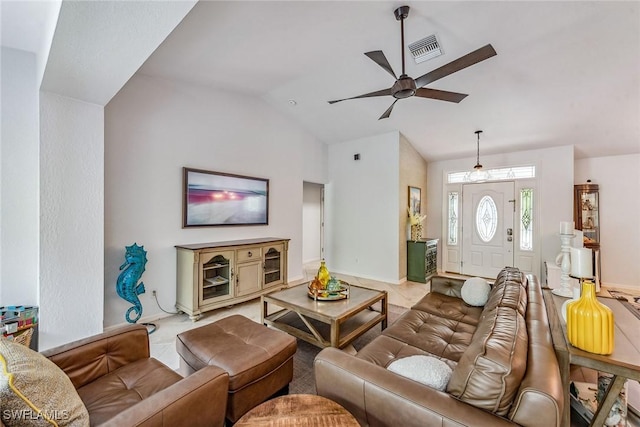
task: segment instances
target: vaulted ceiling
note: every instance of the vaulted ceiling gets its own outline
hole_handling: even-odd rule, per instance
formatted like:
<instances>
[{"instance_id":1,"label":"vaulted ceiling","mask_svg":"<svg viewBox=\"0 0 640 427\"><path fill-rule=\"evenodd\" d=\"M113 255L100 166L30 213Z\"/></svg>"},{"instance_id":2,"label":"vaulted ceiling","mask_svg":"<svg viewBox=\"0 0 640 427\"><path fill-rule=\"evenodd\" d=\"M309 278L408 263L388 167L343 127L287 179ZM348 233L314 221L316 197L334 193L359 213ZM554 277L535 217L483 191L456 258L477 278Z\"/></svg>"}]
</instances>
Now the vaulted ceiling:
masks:
<instances>
[{"instance_id":1,"label":"vaulted ceiling","mask_svg":"<svg viewBox=\"0 0 640 427\"><path fill-rule=\"evenodd\" d=\"M372 1L362 2L200 2L138 71L147 75L189 82L259 96L297 121L323 141L334 143L393 130L400 130L429 161L473 155L475 151L475 130L482 129L481 152L490 153L575 144L577 158L640 152L640 2L482 2ZM470 94L459 104L414 97L398 101L389 119L377 120L393 101L391 96L346 101L329 106L328 100L349 97L390 87L394 78L362 53L382 49L397 75L401 73L400 26L392 11L405 3L412 7L405 23L405 44L436 33L445 54L417 65L407 51L407 74L415 78L491 42L498 55L431 84L427 87Z\"/></svg>"},{"instance_id":2,"label":"vaulted ceiling","mask_svg":"<svg viewBox=\"0 0 640 427\"><path fill-rule=\"evenodd\" d=\"M428 161L475 156L475 130L482 129L481 152L486 154L574 144L577 158L636 153L640 152L640 2L524 1L469 2L393 1L199 1L137 72L162 79L172 79L260 98L292 118L320 140L331 144L395 130L402 132ZM398 101L389 119L377 120L393 101L391 96L352 100L330 105L326 102L390 87L395 79L364 55L364 51L383 50L396 74L401 72L400 25L392 13L404 3L412 8L405 24L405 45L435 33L445 54L417 65L406 50L406 74L415 78L489 43L498 51L496 56L430 84L426 87L468 94L459 104L415 97ZM85 25L87 30L99 30L95 25ZM144 27L137 27L135 33L144 34Z\"/></svg>"}]
</instances>

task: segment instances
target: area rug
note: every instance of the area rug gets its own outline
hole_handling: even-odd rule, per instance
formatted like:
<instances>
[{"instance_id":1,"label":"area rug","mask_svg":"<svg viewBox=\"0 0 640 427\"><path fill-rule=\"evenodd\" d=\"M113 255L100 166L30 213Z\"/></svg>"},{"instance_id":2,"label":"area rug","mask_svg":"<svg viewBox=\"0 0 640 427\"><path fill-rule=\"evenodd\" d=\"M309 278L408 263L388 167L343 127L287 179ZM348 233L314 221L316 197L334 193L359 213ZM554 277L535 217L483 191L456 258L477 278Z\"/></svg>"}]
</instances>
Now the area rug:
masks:
<instances>
[{"instance_id":1,"label":"area rug","mask_svg":"<svg viewBox=\"0 0 640 427\"><path fill-rule=\"evenodd\" d=\"M634 292L629 290L624 290L609 288L607 290L612 297L617 299L629 310L640 320L640 292L631 293Z\"/></svg>"},{"instance_id":2,"label":"area rug","mask_svg":"<svg viewBox=\"0 0 640 427\"><path fill-rule=\"evenodd\" d=\"M313 370L313 362L315 357L321 350L321 349L298 338L297 343L298 347L294 359L294 372L293 379L289 386L289 394L315 394L315 382ZM380 325L376 325L371 329L354 341L351 345L358 351L382 333ZM388 325L390 325L409 309L393 305L388 305Z\"/></svg>"}]
</instances>

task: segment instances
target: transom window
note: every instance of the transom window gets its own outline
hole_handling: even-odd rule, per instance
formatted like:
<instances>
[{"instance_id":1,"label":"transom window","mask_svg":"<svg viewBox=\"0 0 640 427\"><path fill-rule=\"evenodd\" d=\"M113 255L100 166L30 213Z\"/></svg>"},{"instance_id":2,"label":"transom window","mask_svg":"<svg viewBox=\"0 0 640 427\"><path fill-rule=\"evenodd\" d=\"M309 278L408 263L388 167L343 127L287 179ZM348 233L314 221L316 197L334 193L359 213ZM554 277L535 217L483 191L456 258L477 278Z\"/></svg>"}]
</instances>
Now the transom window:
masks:
<instances>
[{"instance_id":1,"label":"transom window","mask_svg":"<svg viewBox=\"0 0 640 427\"><path fill-rule=\"evenodd\" d=\"M535 166L531 165L532 166L525 166L491 169L487 170L489 176L488 181L512 180L532 178L535 178ZM467 183L472 182L471 175L471 171L465 171L463 172L452 172L447 174L447 179L448 183Z\"/></svg>"}]
</instances>

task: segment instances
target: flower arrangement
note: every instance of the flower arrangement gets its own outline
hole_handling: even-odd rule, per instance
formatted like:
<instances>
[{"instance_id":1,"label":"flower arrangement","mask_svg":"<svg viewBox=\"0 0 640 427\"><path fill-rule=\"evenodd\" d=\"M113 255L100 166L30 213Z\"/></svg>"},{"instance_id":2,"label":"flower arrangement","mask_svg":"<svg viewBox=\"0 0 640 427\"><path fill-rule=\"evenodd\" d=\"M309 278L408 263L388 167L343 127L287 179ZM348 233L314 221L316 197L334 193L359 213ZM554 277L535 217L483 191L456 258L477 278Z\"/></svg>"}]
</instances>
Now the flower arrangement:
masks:
<instances>
[{"instance_id":1,"label":"flower arrangement","mask_svg":"<svg viewBox=\"0 0 640 427\"><path fill-rule=\"evenodd\" d=\"M412 213L410 208L407 208L408 215L409 221L411 228L411 238L414 242L422 238L422 228L423 230L422 222L426 217L426 215L420 215L419 213L415 212Z\"/></svg>"},{"instance_id":2,"label":"flower arrangement","mask_svg":"<svg viewBox=\"0 0 640 427\"><path fill-rule=\"evenodd\" d=\"M420 215L420 214L416 212L412 213L410 208L407 208L409 221L412 226L415 225L421 225L422 221L426 219L426 215Z\"/></svg>"}]
</instances>

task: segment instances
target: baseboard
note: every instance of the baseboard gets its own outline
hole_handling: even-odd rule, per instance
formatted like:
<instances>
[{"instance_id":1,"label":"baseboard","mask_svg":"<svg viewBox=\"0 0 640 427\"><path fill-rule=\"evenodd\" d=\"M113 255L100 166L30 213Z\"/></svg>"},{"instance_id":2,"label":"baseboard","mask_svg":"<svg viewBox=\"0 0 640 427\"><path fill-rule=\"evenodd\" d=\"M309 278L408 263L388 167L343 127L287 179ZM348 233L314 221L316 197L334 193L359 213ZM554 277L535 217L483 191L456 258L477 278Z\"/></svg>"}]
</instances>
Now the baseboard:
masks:
<instances>
[{"instance_id":1,"label":"baseboard","mask_svg":"<svg viewBox=\"0 0 640 427\"><path fill-rule=\"evenodd\" d=\"M157 313L152 315L146 316L141 317L136 324L153 323L154 321L175 315L176 314L172 314L161 312L163 313ZM125 321L125 322L120 323L113 325L108 326L103 328L103 332L108 332L115 329L132 324Z\"/></svg>"},{"instance_id":2,"label":"baseboard","mask_svg":"<svg viewBox=\"0 0 640 427\"><path fill-rule=\"evenodd\" d=\"M305 277L301 275L302 276L298 276L290 280L288 280L287 287L291 287L305 283L307 281Z\"/></svg>"},{"instance_id":3,"label":"baseboard","mask_svg":"<svg viewBox=\"0 0 640 427\"><path fill-rule=\"evenodd\" d=\"M626 285L622 285L602 282L601 287L605 289L605 290L609 288L612 289L623 290L640 293L640 287L638 286Z\"/></svg>"},{"instance_id":4,"label":"baseboard","mask_svg":"<svg viewBox=\"0 0 640 427\"><path fill-rule=\"evenodd\" d=\"M362 279L372 280L374 281L398 285L402 284L407 279L401 280L397 280L385 279L377 277L370 276L348 272L334 270L330 270L332 275L334 274L338 274L350 276Z\"/></svg>"}]
</instances>

